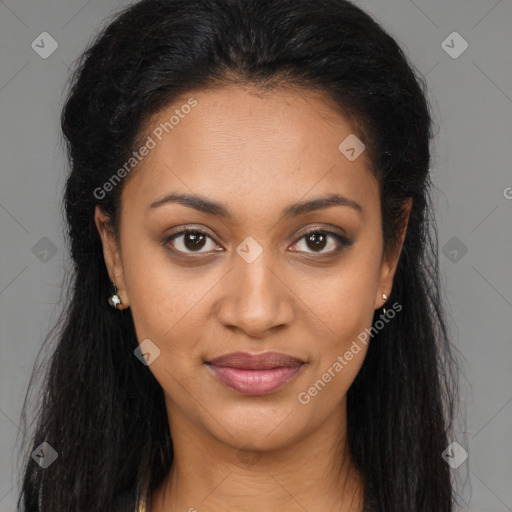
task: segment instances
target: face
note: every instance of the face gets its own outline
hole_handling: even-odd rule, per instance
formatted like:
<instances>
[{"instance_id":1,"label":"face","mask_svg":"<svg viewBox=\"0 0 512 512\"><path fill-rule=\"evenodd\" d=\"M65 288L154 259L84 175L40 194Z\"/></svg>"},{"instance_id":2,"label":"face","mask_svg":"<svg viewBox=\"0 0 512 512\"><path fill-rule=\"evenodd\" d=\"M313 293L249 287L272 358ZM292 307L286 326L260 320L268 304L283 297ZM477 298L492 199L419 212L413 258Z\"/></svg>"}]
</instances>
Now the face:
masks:
<instances>
[{"instance_id":1,"label":"face","mask_svg":"<svg viewBox=\"0 0 512 512\"><path fill-rule=\"evenodd\" d=\"M359 350L352 348L359 335L372 325L374 310L384 304L382 293L389 295L399 252L384 257L378 184L369 171L365 153L352 160L339 150L340 144L354 132L347 120L335 112L323 96L310 92L280 89L265 93L229 85L221 89L201 91L184 97L153 117L146 126L142 139L151 148L127 179L122 190L119 239L114 239L105 228L105 215L97 208L96 221L102 239L107 267L118 288L123 307L131 307L139 343L145 341L150 360L161 351L148 367L164 390L171 429L186 425L229 445L241 447L248 440L262 448L280 447L302 439L343 407L346 393L362 364L368 345L358 342ZM239 357L223 368L208 363L236 351L256 355L278 352L289 359L278 361L269 358L258 366ZM324 384L311 390L319 378Z\"/></svg>"}]
</instances>

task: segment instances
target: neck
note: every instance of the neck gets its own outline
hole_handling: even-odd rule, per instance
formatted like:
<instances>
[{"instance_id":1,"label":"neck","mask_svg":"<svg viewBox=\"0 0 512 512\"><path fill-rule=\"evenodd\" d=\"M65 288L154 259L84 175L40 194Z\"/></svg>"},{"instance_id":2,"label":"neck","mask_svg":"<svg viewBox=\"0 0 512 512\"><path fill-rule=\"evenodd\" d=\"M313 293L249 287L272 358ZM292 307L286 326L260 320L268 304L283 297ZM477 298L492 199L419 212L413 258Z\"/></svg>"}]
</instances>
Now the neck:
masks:
<instances>
[{"instance_id":1,"label":"neck","mask_svg":"<svg viewBox=\"0 0 512 512\"><path fill-rule=\"evenodd\" d=\"M361 512L363 508L363 480L361 474L354 468L348 448L346 433L346 402L344 401L325 422L315 427L301 439L260 451L251 443L240 443L245 449L230 446L207 434L194 423L181 416L178 410L172 410L170 425L174 448L174 461L168 476L152 496L149 512L200 511L228 512L234 510L242 512L253 512L256 503L258 509L268 512L286 511L333 512ZM267 435L266 446L272 445Z\"/></svg>"}]
</instances>

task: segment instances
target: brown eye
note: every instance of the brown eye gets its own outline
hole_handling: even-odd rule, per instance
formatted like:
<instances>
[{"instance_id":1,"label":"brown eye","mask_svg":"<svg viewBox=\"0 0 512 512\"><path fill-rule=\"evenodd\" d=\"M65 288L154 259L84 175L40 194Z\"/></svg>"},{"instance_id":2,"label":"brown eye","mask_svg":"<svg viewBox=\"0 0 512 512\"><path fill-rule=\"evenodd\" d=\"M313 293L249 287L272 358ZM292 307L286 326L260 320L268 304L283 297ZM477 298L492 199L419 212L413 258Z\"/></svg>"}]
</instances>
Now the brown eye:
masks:
<instances>
[{"instance_id":1,"label":"brown eye","mask_svg":"<svg viewBox=\"0 0 512 512\"><path fill-rule=\"evenodd\" d=\"M343 236L333 232L323 229L317 229L308 232L299 239L300 240L293 245L296 247L303 247L298 249L294 249L294 252L305 252L311 254L333 254L339 252L343 247L351 245L352 242ZM300 245L302 240L304 243Z\"/></svg>"},{"instance_id":2,"label":"brown eye","mask_svg":"<svg viewBox=\"0 0 512 512\"><path fill-rule=\"evenodd\" d=\"M319 251L323 250L326 246L328 241L329 236L323 233L315 232L304 237L306 243L308 247L315 251Z\"/></svg>"},{"instance_id":3,"label":"brown eye","mask_svg":"<svg viewBox=\"0 0 512 512\"><path fill-rule=\"evenodd\" d=\"M197 253L210 252L212 249L216 251L218 246L208 234L198 229L188 229L177 232L165 240L165 244L171 244L172 249L180 253ZM211 241L209 249L208 246L208 241ZM202 251L206 247L207 251Z\"/></svg>"}]
</instances>

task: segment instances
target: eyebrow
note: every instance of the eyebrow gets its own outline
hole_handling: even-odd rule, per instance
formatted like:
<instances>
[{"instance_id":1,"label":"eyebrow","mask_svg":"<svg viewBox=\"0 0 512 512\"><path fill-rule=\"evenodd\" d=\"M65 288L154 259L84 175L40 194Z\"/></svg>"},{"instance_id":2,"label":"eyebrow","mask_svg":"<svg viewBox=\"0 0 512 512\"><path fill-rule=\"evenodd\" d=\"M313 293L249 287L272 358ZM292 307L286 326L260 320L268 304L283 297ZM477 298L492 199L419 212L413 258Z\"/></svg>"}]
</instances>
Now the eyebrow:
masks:
<instances>
[{"instance_id":1,"label":"eyebrow","mask_svg":"<svg viewBox=\"0 0 512 512\"><path fill-rule=\"evenodd\" d=\"M211 200L203 196L178 193L172 193L150 204L149 209L153 209L169 203L177 203L204 213L231 219L232 215L226 207L220 203ZM331 195L289 205L283 209L280 220L284 220L311 212L330 207L339 206L346 206L354 209L362 214L363 210L361 205L355 201L339 194L331 194Z\"/></svg>"}]
</instances>

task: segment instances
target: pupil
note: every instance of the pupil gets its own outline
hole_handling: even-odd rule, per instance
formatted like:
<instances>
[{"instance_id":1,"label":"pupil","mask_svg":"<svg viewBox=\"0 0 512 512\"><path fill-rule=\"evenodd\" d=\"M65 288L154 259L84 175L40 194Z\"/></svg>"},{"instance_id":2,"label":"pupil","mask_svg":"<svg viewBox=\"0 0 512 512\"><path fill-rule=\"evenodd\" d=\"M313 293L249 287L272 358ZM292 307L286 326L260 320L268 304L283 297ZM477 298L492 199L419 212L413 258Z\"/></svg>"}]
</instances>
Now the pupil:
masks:
<instances>
[{"instance_id":1,"label":"pupil","mask_svg":"<svg viewBox=\"0 0 512 512\"><path fill-rule=\"evenodd\" d=\"M311 248L316 249L323 249L325 246L326 238L324 234L320 233L312 233L307 239L308 243L312 241L313 241L313 247L309 247Z\"/></svg>"},{"instance_id":2,"label":"pupil","mask_svg":"<svg viewBox=\"0 0 512 512\"><path fill-rule=\"evenodd\" d=\"M204 240L205 236L200 233L194 232L190 232L185 234L185 244L188 249L195 250L203 247L204 243ZM191 245L189 247L189 241L191 241ZM200 243L203 242L202 244Z\"/></svg>"}]
</instances>

